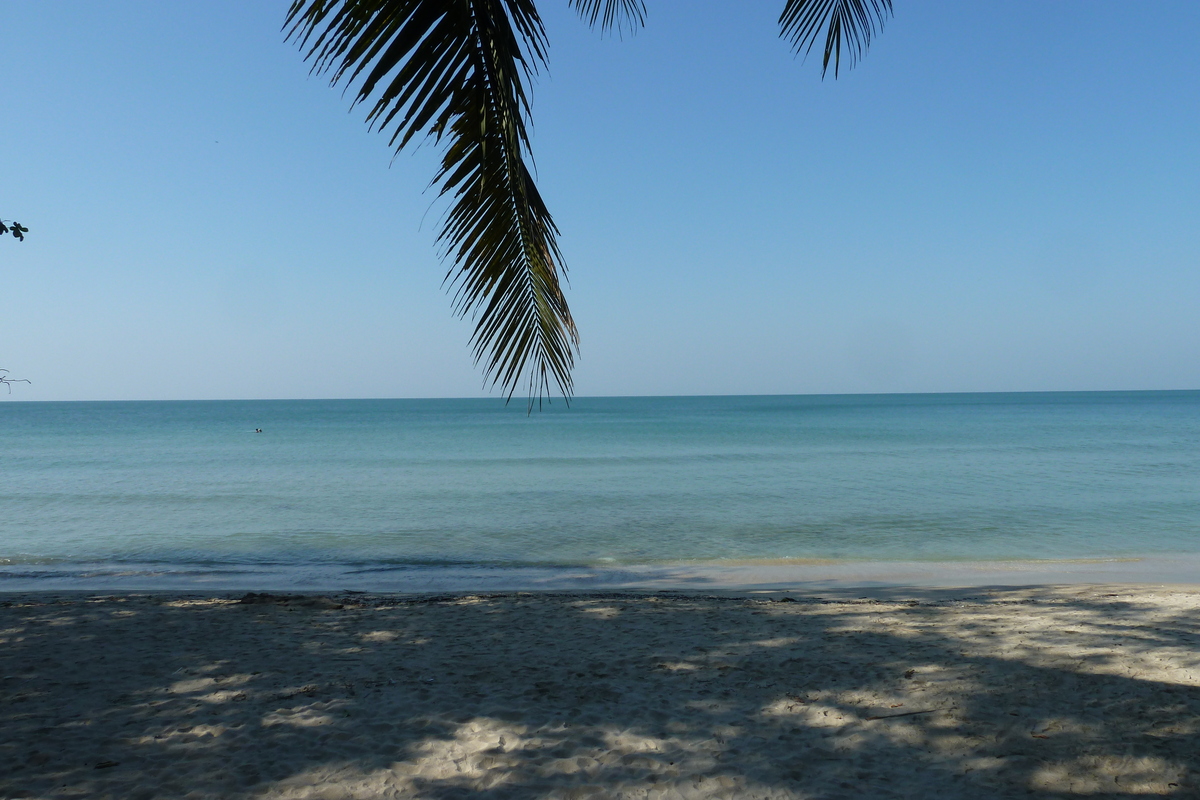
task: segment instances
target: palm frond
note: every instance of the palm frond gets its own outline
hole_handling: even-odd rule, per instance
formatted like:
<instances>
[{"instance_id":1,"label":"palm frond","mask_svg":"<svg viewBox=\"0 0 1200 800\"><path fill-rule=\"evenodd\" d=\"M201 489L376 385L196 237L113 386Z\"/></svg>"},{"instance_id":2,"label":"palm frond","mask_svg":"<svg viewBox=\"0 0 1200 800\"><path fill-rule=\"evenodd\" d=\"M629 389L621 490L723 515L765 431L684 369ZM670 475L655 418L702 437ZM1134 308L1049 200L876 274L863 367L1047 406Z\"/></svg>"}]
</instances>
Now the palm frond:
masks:
<instances>
[{"instance_id":1,"label":"palm frond","mask_svg":"<svg viewBox=\"0 0 1200 800\"><path fill-rule=\"evenodd\" d=\"M359 82L353 103L373 101L366 120L372 129L390 133L389 143L399 151L421 133L446 144L439 170L432 183L452 201L437 241L453 264L447 274L457 313L475 319L472 342L475 358L492 385L501 385L509 398L522 383L528 386L530 402L550 391L551 382L569 398L578 335L559 282L559 271L565 269L557 243L558 231L536 187L526 161L530 146L526 123L531 105L524 85L545 62L545 32L532 0L294 0L285 23L288 39L297 42L317 73L331 73L331 84Z\"/></svg>"},{"instance_id":2,"label":"palm frond","mask_svg":"<svg viewBox=\"0 0 1200 800\"><path fill-rule=\"evenodd\" d=\"M601 30L607 32L614 29L623 30L627 24L631 33L645 24L646 8L642 0L569 0L570 6L576 9L582 18L586 20L590 26L597 27L598 22Z\"/></svg>"},{"instance_id":3,"label":"palm frond","mask_svg":"<svg viewBox=\"0 0 1200 800\"><path fill-rule=\"evenodd\" d=\"M888 16L893 13L891 0L788 0L780 17L781 35L791 41L795 52L808 54L820 36L822 29L826 31L822 70L823 78L832 58L837 79L844 47L851 69L868 47L873 36L881 30Z\"/></svg>"}]
</instances>

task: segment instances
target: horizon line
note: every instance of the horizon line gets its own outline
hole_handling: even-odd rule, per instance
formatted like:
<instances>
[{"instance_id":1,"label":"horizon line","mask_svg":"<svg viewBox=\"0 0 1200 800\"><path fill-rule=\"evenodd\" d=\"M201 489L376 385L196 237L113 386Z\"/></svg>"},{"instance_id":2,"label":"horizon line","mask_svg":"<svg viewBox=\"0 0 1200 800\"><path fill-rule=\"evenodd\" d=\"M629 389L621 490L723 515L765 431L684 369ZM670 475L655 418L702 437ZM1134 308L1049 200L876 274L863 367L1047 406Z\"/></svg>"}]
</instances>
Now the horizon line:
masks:
<instances>
[{"instance_id":1,"label":"horizon line","mask_svg":"<svg viewBox=\"0 0 1200 800\"><path fill-rule=\"evenodd\" d=\"M1026 390L951 391L902 392L833 392L785 393L648 394L632 395L580 395L567 398L561 396L541 400L545 405L563 401L568 406L573 402L592 399L681 399L698 398L877 397L980 395L1155 394L1200 392L1199 388L1172 388L1168 389L1094 389ZM416 396L398 397L375 396L371 397L287 397L114 399L35 400L4 397L0 402L23 403L179 403L202 402L349 402L396 401L497 401L504 405L521 405L517 398L465 396Z\"/></svg>"}]
</instances>

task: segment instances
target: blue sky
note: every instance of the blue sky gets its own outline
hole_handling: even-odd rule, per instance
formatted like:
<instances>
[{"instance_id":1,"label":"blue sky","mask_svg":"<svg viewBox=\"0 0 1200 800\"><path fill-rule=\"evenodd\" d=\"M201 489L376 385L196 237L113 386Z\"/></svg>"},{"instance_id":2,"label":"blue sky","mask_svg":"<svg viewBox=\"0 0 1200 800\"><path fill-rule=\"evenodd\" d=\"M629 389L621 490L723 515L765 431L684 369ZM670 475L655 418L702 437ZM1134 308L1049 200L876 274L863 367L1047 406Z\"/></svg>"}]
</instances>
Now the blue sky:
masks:
<instances>
[{"instance_id":1,"label":"blue sky","mask_svg":"<svg viewBox=\"0 0 1200 800\"><path fill-rule=\"evenodd\" d=\"M777 36L778 2L649 0L648 26L634 37L602 38L575 19L563 0L540 0L551 42L551 64L534 91L534 148L541 188L559 225L571 276L568 296L583 338L576 383L579 395L1067 390L1200 388L1200 51L1194 46L1200 3L1075 0L986 3L896 0L896 16L855 71L821 81L816 57L802 63ZM115 399L476 396L487 393L469 355L470 324L453 317L434 243L440 215L427 186L437 153L429 148L396 157L340 92L314 76L279 32L287 2L6 2L0 34L0 214L32 229L25 243L0 239L0 364L34 384L15 388L12 399Z\"/></svg>"}]
</instances>

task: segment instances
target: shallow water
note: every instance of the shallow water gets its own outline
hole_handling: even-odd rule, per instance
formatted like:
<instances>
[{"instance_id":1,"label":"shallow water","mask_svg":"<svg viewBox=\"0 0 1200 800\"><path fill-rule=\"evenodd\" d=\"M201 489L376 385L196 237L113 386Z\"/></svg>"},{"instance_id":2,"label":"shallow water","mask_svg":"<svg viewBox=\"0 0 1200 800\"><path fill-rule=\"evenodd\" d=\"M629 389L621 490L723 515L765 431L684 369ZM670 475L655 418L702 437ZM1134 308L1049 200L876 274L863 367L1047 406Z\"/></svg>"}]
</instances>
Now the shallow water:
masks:
<instances>
[{"instance_id":1,"label":"shallow water","mask_svg":"<svg viewBox=\"0 0 1200 800\"><path fill-rule=\"evenodd\" d=\"M643 398L583 398L526 416L524 405L485 400L237 401L0 404L0 427L7 447L0 468L0 577L80 582L115 574L367 572L400 568L567 569L780 559L955 561L1103 558L1200 553L1200 392L1071 393Z\"/></svg>"}]
</instances>

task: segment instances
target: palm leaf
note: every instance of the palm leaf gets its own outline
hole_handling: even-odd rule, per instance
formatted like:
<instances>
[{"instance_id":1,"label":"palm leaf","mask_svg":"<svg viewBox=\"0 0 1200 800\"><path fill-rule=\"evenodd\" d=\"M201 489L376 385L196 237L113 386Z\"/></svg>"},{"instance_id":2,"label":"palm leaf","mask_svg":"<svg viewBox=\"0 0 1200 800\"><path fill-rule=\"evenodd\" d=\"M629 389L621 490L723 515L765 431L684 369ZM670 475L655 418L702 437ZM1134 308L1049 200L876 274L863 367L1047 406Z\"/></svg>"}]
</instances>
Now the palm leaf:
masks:
<instances>
[{"instance_id":1,"label":"palm leaf","mask_svg":"<svg viewBox=\"0 0 1200 800\"><path fill-rule=\"evenodd\" d=\"M624 28L626 24L631 32L644 25L646 10L643 0L569 0L569 4L579 12L580 16L586 20L590 26L596 27L598 23L602 31L609 31L615 28L619 30Z\"/></svg>"},{"instance_id":2,"label":"palm leaf","mask_svg":"<svg viewBox=\"0 0 1200 800\"><path fill-rule=\"evenodd\" d=\"M331 84L359 82L353 103L372 102L366 121L374 129L390 133L389 143L399 151L420 133L446 143L441 166L432 183L452 202L437 241L453 264L447 274L457 313L475 318L472 342L475 358L492 385L501 385L509 398L520 385L527 385L531 402L549 392L552 383L569 398L578 335L559 282L559 271L564 269L555 226L527 168L529 99L524 85L545 62L545 33L532 0L294 0L285 23L288 40L296 40L317 73L331 73Z\"/></svg>"},{"instance_id":3,"label":"palm leaf","mask_svg":"<svg viewBox=\"0 0 1200 800\"><path fill-rule=\"evenodd\" d=\"M873 36L881 30L888 16L892 14L892 0L788 0L780 17L781 35L791 41L795 51L807 55L820 37L822 30L826 31L822 70L823 78L833 57L836 80L839 73L842 54L844 47L851 69L867 48Z\"/></svg>"}]
</instances>

